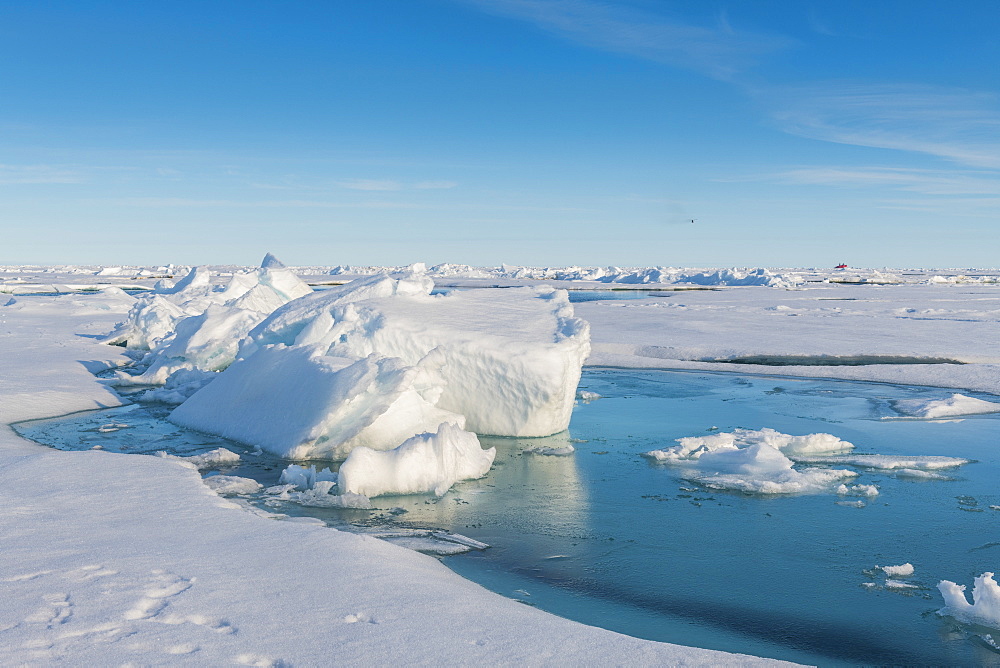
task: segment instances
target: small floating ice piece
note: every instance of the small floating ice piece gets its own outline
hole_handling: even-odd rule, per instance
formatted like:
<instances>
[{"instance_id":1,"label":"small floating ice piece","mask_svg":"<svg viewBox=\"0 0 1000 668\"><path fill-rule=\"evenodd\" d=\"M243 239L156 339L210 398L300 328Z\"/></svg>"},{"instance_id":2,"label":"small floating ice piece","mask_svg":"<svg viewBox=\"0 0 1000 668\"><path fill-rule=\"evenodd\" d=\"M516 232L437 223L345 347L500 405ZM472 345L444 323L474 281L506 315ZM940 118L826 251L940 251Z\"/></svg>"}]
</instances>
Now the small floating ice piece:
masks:
<instances>
[{"instance_id":1,"label":"small floating ice piece","mask_svg":"<svg viewBox=\"0 0 1000 668\"><path fill-rule=\"evenodd\" d=\"M291 485L292 489L297 489L301 491L312 489L317 482L326 481L336 483L338 478L336 473L327 468L317 471L316 466L312 464L308 467L290 464L282 472L279 478L279 485Z\"/></svg>"},{"instance_id":2,"label":"small floating ice piece","mask_svg":"<svg viewBox=\"0 0 1000 668\"><path fill-rule=\"evenodd\" d=\"M219 448L199 455L181 456L170 455L165 452L157 452L159 456L169 459L185 462L200 470L235 464L241 461L240 456L236 453L224 448Z\"/></svg>"},{"instance_id":3,"label":"small floating ice piece","mask_svg":"<svg viewBox=\"0 0 1000 668\"><path fill-rule=\"evenodd\" d=\"M431 532L431 536L438 539L455 543L477 550L489 549L490 545L476 540L460 534L441 532Z\"/></svg>"},{"instance_id":4,"label":"small floating ice piece","mask_svg":"<svg viewBox=\"0 0 1000 668\"><path fill-rule=\"evenodd\" d=\"M892 579L887 579L884 586L888 589L919 589L919 586L914 584L898 580Z\"/></svg>"},{"instance_id":5,"label":"small floating ice piece","mask_svg":"<svg viewBox=\"0 0 1000 668\"><path fill-rule=\"evenodd\" d=\"M843 496L852 496L873 497L879 494L878 488L874 485L859 484L851 485L841 484L836 491L837 494Z\"/></svg>"},{"instance_id":6,"label":"small floating ice piece","mask_svg":"<svg viewBox=\"0 0 1000 668\"><path fill-rule=\"evenodd\" d=\"M882 566L876 567L883 571L889 578L907 577L912 576L915 571L914 566L908 562L901 565L891 566Z\"/></svg>"},{"instance_id":7,"label":"small floating ice piece","mask_svg":"<svg viewBox=\"0 0 1000 668\"><path fill-rule=\"evenodd\" d=\"M589 403L598 399L603 396L595 392L584 390L579 390L577 393L577 399L585 403Z\"/></svg>"},{"instance_id":8,"label":"small floating ice piece","mask_svg":"<svg viewBox=\"0 0 1000 668\"><path fill-rule=\"evenodd\" d=\"M893 408L902 415L927 419L1000 412L1000 403L982 400L957 393L946 399L933 400L917 399L897 400L892 403Z\"/></svg>"},{"instance_id":9,"label":"small floating ice piece","mask_svg":"<svg viewBox=\"0 0 1000 668\"><path fill-rule=\"evenodd\" d=\"M289 493L287 498L303 506L314 507L346 508L371 510L371 505L367 496L349 492L338 495L330 494L330 490L336 484L331 481L317 481L312 488L302 492Z\"/></svg>"},{"instance_id":10,"label":"small floating ice piece","mask_svg":"<svg viewBox=\"0 0 1000 668\"><path fill-rule=\"evenodd\" d=\"M848 452L854 449L853 444L826 433L817 433L800 436L787 435L769 428L759 430L737 429L732 432L717 433L706 436L694 436L677 439L678 446L647 452L644 456L660 461L675 461L700 459L706 453L722 450L744 449L754 445L763 444L781 452L784 456L797 457L819 454Z\"/></svg>"},{"instance_id":11,"label":"small floating ice piece","mask_svg":"<svg viewBox=\"0 0 1000 668\"><path fill-rule=\"evenodd\" d=\"M382 452L363 447L354 449L340 468L339 479L341 491L363 494L370 497L391 494L433 493L441 497L456 481L479 478L486 475L495 460L496 448L483 450L476 435L448 422L441 424L435 433L420 434L409 439L393 450Z\"/></svg>"},{"instance_id":12,"label":"small floating ice piece","mask_svg":"<svg viewBox=\"0 0 1000 668\"><path fill-rule=\"evenodd\" d=\"M952 480L949 476L936 472L923 470L904 468L891 471L898 477L908 478L922 480Z\"/></svg>"},{"instance_id":13,"label":"small floating ice piece","mask_svg":"<svg viewBox=\"0 0 1000 668\"><path fill-rule=\"evenodd\" d=\"M945 601L945 607L937 611L937 614L950 616L962 622L978 624L995 628L1000 628L1000 587L994 579L994 572L985 572L975 578L971 605L965 594L966 586L957 584L951 581L943 580L939 582L938 588Z\"/></svg>"},{"instance_id":14,"label":"small floating ice piece","mask_svg":"<svg viewBox=\"0 0 1000 668\"><path fill-rule=\"evenodd\" d=\"M98 427L97 431L101 433L108 433L117 431L124 428L128 428L130 426L128 424L120 423L108 423Z\"/></svg>"},{"instance_id":15,"label":"small floating ice piece","mask_svg":"<svg viewBox=\"0 0 1000 668\"><path fill-rule=\"evenodd\" d=\"M256 493L262 489L262 485L256 481L245 477L217 475L203 479L207 486L218 494L223 496L246 495Z\"/></svg>"},{"instance_id":16,"label":"small floating ice piece","mask_svg":"<svg viewBox=\"0 0 1000 668\"><path fill-rule=\"evenodd\" d=\"M793 462L775 448L767 444L759 443L745 448L733 448L717 450L701 454L694 469L682 472L683 477L697 482L708 487L754 494L788 494L819 493L829 491L832 485L841 480L856 476L854 471L811 468L800 470L792 468Z\"/></svg>"}]
</instances>

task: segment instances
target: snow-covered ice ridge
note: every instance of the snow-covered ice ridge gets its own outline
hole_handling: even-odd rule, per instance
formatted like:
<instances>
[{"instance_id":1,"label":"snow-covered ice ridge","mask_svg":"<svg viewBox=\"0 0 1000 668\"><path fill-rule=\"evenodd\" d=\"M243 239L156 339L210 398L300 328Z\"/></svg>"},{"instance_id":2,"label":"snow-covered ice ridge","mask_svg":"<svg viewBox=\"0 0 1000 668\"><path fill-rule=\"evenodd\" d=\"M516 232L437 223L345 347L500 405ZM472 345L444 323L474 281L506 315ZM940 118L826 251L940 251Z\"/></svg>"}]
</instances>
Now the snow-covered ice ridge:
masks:
<instances>
[{"instance_id":1,"label":"snow-covered ice ridge","mask_svg":"<svg viewBox=\"0 0 1000 668\"><path fill-rule=\"evenodd\" d=\"M209 269L194 268L178 283L161 279L152 290L136 297L127 317L106 337L104 342L128 347L136 361L111 382L119 386L161 386L139 399L179 404L169 419L183 426L224 436L287 458L345 460L338 492L351 494L444 493L455 481L485 476L496 452L481 450L476 434L527 437L547 436L567 429L582 365L589 351L589 325L574 316L566 291L539 286L499 291L471 291L431 295L435 284L420 264L395 274L377 274L317 293L269 254L260 268L236 273L221 284L213 283Z\"/></svg>"},{"instance_id":2,"label":"snow-covered ice ridge","mask_svg":"<svg viewBox=\"0 0 1000 668\"><path fill-rule=\"evenodd\" d=\"M538 281L555 282L564 287L592 288L653 289L666 286L693 287L737 287L760 286L791 289L817 283L860 285L901 285L912 284L955 285L1000 284L1000 270L967 268L934 269L874 268L826 269L821 268L705 267L603 267L589 266L539 267L506 265L483 267L449 263L442 263L428 268L426 273L442 286L518 285ZM147 266L127 265L57 265L53 266L19 265L0 266L0 293L24 294L102 289L111 286L141 289L149 287L155 279L184 276L191 266L167 264ZM317 266L291 266L294 272L311 284L339 284L359 277L406 271L406 266L359 266L355 265ZM208 265L208 269L217 282L246 271L249 267L236 265Z\"/></svg>"}]
</instances>

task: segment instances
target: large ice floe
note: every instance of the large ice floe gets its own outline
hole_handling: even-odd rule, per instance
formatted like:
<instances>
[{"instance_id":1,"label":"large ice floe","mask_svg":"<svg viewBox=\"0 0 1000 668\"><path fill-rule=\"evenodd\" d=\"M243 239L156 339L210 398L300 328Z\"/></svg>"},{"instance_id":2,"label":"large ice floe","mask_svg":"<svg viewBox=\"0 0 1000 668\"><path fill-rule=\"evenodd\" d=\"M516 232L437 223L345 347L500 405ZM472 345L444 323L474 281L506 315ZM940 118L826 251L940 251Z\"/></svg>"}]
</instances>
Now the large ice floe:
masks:
<instances>
[{"instance_id":1,"label":"large ice floe","mask_svg":"<svg viewBox=\"0 0 1000 668\"><path fill-rule=\"evenodd\" d=\"M1000 412L1000 403L979 399L954 392L949 398L935 400L927 399L905 399L892 402L893 409L902 415L911 417L927 419L934 419L993 413Z\"/></svg>"},{"instance_id":2,"label":"large ice floe","mask_svg":"<svg viewBox=\"0 0 1000 668\"><path fill-rule=\"evenodd\" d=\"M680 467L683 477L713 488L761 494L782 494L829 492L833 486L857 475L854 471L811 467L796 469L790 456L812 454L848 452L855 446L828 434L812 434L804 436L791 436L768 428L759 430L739 429L733 432L678 439L678 446L643 453L648 458Z\"/></svg>"},{"instance_id":3,"label":"large ice floe","mask_svg":"<svg viewBox=\"0 0 1000 668\"><path fill-rule=\"evenodd\" d=\"M567 429L584 358L589 354L589 324L575 317L566 291L540 287L431 294L435 285L421 264L402 272L367 277L316 293L269 255L259 269L233 275L226 285L213 286L210 275L198 267L176 285L163 285L139 298L126 319L105 340L128 347L137 361L131 369L118 371L114 384L154 386L144 398L179 404L168 419L180 425L230 438L294 460L345 460L337 489L342 494L444 493L457 480L482 477L489 471L495 452L482 449L475 434L526 437L544 437ZM333 481L322 481L325 491L332 491Z\"/></svg>"},{"instance_id":4,"label":"large ice floe","mask_svg":"<svg viewBox=\"0 0 1000 668\"><path fill-rule=\"evenodd\" d=\"M892 472L904 477L923 478L942 478L937 470L957 467L969 463L967 459L942 456L902 456L852 453L855 446L830 434L818 433L801 436L788 435L769 428L759 430L737 429L732 432L676 439L679 445L643 453L646 458L677 467L683 477L712 488L755 494L800 494L833 493L843 496L875 497L879 489L873 485L846 485L843 481L858 476L853 470L825 468L831 465L847 465L869 470Z\"/></svg>"}]
</instances>

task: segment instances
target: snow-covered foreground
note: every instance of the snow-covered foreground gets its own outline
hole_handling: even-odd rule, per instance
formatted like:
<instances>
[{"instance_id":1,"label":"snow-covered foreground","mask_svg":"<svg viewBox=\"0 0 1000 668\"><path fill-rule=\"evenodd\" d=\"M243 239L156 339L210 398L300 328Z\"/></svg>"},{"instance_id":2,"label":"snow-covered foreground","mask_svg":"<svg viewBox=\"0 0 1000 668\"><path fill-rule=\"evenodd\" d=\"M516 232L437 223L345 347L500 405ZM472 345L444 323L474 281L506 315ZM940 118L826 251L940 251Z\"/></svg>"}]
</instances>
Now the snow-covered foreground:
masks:
<instances>
[{"instance_id":1,"label":"snow-covered foreground","mask_svg":"<svg viewBox=\"0 0 1000 668\"><path fill-rule=\"evenodd\" d=\"M662 665L756 663L756 659L640 640L564 620L491 593L455 575L435 559L381 541L310 524L270 519L219 497L202 483L198 473L169 459L94 452L72 453L56 451L21 440L6 425L0 433L3 557L0 568L4 605L0 607L0 662L5 664L158 665L185 662L203 665L370 665L378 663L437 664L599 664ZM121 400L94 379L90 371L125 361L120 348L98 345L93 337L110 329L130 305L120 294L22 298L0 310L0 419L3 423L118 404Z\"/></svg>"},{"instance_id":2,"label":"snow-covered foreground","mask_svg":"<svg viewBox=\"0 0 1000 668\"><path fill-rule=\"evenodd\" d=\"M7 602L0 614L0 637L4 663L153 664L186 660L209 664L424 663L708 664L753 662L752 658L646 642L562 620L492 594L452 574L436 560L372 539L271 517L222 499L202 483L196 472L168 459L124 456L101 452L62 453L22 441L6 426L0 435L5 547L0 576ZM663 281L655 284L613 273L556 275L559 287L590 287L606 283L645 286L714 285L723 289L661 293L649 299L576 303L576 315L591 324L591 365L708 370L898 382L1000 393L1000 286L976 279L935 279L932 273L895 285L841 285L802 274L771 281L765 274L679 271L641 274ZM135 302L121 291L55 296L23 296L39 278L6 275L4 283L15 296L0 311L0 416L2 424L122 403L92 372L129 361L121 349L98 343ZM80 275L98 284L116 277L149 288L153 281L121 271ZM549 275L506 271L503 284L536 286ZM496 276L455 273L453 283L500 282ZM406 332L406 312L386 308L390 324ZM754 276L769 279L754 287L731 287ZM881 273L858 277L889 284L894 277ZM947 400L948 416L968 402ZM390 338L395 356L408 352ZM937 417L917 406L916 417Z\"/></svg>"}]
</instances>

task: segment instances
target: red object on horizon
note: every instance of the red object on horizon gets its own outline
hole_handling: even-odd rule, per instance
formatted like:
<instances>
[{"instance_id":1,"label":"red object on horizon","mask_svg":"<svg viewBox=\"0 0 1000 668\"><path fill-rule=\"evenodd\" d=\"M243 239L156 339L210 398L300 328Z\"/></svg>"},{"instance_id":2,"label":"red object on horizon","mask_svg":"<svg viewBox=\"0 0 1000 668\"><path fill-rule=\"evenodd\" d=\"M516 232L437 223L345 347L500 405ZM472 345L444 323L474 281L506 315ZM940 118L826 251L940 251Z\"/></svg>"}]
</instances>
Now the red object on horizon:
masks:
<instances>
[{"instance_id":1,"label":"red object on horizon","mask_svg":"<svg viewBox=\"0 0 1000 668\"><path fill-rule=\"evenodd\" d=\"M845 263L843 263L838 265L834 268L839 269L844 269L848 268L848 265Z\"/></svg>"}]
</instances>

